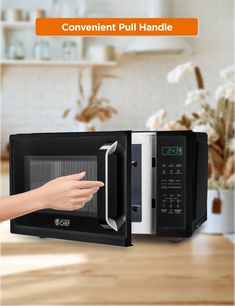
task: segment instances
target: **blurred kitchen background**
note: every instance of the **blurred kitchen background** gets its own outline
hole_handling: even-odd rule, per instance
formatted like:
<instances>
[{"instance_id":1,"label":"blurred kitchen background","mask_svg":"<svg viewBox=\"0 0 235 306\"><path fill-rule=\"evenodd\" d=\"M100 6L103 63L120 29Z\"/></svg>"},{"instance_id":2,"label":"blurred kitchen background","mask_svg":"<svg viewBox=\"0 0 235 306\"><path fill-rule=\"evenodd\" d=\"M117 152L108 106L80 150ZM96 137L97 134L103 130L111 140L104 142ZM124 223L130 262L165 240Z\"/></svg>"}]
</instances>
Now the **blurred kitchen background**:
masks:
<instances>
[{"instance_id":1,"label":"blurred kitchen background","mask_svg":"<svg viewBox=\"0 0 235 306\"><path fill-rule=\"evenodd\" d=\"M181 118L180 122L170 123L170 129L194 128L210 133L210 152L211 160L209 174L212 180L209 185L210 204L212 208L208 212L213 212L216 204L215 214L210 219L217 218L211 223L216 225L212 232L230 232L233 228L233 205L234 169L234 80L228 80L235 71L231 68L221 70L234 64L234 0L228 0L110 0L20 0L2 0L1 23L1 92L2 96L1 121L1 150L2 160L8 161L8 139L10 134L18 133L130 129L135 130L158 129L164 127L162 121L171 122ZM97 38L87 37L35 37L35 20L39 17L197 17L199 21L199 37L101 37ZM225 143L223 130L214 129L215 125L208 126L208 116L216 122L215 114L222 109L223 124L230 121ZM219 221L224 212L220 210L220 194L219 190L223 190L223 201L231 204L226 206L226 219ZM2 175L2 194L8 194L8 176ZM203 105L204 101L214 107L214 111L209 114ZM190 91L186 101L187 91L196 88L195 71L199 91ZM8 165L6 161L2 166L3 173L8 173ZM179 67L167 78L169 71L183 63L188 63ZM197 113L196 117L181 117L183 113L191 116L193 111ZM224 228L224 223L229 224L229 229ZM221 71L226 81L221 79ZM217 229L220 221L221 228ZM210 99L206 99L210 92Z\"/></svg>"},{"instance_id":2,"label":"blurred kitchen background","mask_svg":"<svg viewBox=\"0 0 235 306\"><path fill-rule=\"evenodd\" d=\"M72 0L68 1L58 0L3 0L1 29L2 33L2 123L1 139L2 143L2 155L7 157L7 147L9 134L18 133L60 131L76 131L83 128L78 122L73 120L72 112L65 120L61 117L68 108L75 110L79 96L78 82L80 74L84 89L88 97L92 88L104 75L111 75L115 77L104 78L97 97L108 98L119 114L113 114L111 119L104 122L95 119L93 125L99 130L131 129L136 130L145 130L147 118L161 108L167 109L169 119L175 119L185 112L185 97L187 88L186 83L182 82L175 86L167 82L167 73L177 65L190 60L201 66L206 82L206 86L212 93L221 82L219 71L233 63L233 0L174 0L170 1L122 0ZM139 38L124 37L106 38L52 38L34 37L34 18L38 16L57 17L143 17L147 16L198 17L199 21L199 37L185 38L178 37L173 39L169 37L162 39L152 37L143 41Z\"/></svg>"}]
</instances>

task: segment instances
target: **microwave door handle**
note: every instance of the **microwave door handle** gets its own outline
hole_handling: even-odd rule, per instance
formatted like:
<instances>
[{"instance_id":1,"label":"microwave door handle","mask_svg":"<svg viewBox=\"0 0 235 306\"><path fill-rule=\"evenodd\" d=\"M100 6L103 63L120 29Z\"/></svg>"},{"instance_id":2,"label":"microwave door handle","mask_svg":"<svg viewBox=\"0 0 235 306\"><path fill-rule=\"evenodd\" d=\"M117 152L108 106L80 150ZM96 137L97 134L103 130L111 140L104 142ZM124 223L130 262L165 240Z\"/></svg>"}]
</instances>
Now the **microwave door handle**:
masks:
<instances>
[{"instance_id":1,"label":"microwave door handle","mask_svg":"<svg viewBox=\"0 0 235 306\"><path fill-rule=\"evenodd\" d=\"M125 220L124 220L123 216L119 218L116 220L109 217L109 194L110 190L109 181L109 157L117 151L118 146L118 142L116 141L112 143L107 143L100 148L98 156L99 156L99 164L100 174L101 174L99 179L103 180L105 185L103 191L102 189L99 191L100 197L98 197L99 204L98 205L99 209L98 210L98 218L101 225L103 227L106 229L111 229L115 231L118 231L121 226Z\"/></svg>"}]
</instances>

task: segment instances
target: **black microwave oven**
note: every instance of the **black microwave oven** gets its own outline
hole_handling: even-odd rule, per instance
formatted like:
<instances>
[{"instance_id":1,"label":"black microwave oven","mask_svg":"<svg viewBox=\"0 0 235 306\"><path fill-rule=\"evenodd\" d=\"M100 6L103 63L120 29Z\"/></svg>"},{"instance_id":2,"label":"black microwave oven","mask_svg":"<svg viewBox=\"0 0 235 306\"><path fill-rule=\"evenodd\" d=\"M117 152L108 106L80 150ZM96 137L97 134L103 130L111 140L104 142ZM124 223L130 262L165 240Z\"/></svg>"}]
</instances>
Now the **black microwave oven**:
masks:
<instances>
[{"instance_id":1,"label":"black microwave oven","mask_svg":"<svg viewBox=\"0 0 235 306\"><path fill-rule=\"evenodd\" d=\"M188 131L166 131L148 132L115 131L111 132L96 132L19 134L10 136L10 195L16 194L31 190L40 186L57 177L71 174L86 171L86 179L103 181L105 185L83 208L72 212L47 209L40 210L15 219L11 221L11 233L108 244L124 246L130 246L132 234L150 234L159 237L180 238L189 237L207 218L207 179L208 155L207 134Z\"/></svg>"}]
</instances>

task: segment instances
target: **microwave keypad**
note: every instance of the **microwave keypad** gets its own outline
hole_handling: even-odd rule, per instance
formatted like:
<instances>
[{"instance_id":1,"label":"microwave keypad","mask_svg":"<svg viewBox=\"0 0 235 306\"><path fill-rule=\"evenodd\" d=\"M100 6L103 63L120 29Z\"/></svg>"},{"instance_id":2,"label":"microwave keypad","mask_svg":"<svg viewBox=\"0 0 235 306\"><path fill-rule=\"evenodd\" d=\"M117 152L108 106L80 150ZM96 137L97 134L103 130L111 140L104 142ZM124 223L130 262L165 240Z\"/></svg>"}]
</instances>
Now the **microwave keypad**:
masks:
<instances>
[{"instance_id":1,"label":"microwave keypad","mask_svg":"<svg viewBox=\"0 0 235 306\"><path fill-rule=\"evenodd\" d=\"M182 186L182 181L181 176L183 175L182 164L180 163L172 164L174 163L168 163L170 164L163 163L161 166L161 178L160 180L161 190L165 190L162 194L161 208L160 210L161 214L167 214L171 215L173 214L178 215L182 214L182 191L181 193Z\"/></svg>"}]
</instances>

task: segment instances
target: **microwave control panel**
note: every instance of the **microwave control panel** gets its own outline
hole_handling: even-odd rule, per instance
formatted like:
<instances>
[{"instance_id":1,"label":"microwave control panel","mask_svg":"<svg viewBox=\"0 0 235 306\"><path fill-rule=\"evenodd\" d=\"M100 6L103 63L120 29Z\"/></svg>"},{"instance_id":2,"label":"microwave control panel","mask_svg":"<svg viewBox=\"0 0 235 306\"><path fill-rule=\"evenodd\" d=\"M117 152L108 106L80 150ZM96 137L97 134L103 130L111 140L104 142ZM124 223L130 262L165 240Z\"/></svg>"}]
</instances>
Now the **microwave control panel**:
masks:
<instances>
[{"instance_id":1,"label":"microwave control panel","mask_svg":"<svg viewBox=\"0 0 235 306\"><path fill-rule=\"evenodd\" d=\"M185 228L185 176L186 166L185 162L186 150L186 140L184 136L161 136L157 138L157 211L157 227L164 228Z\"/></svg>"}]
</instances>

